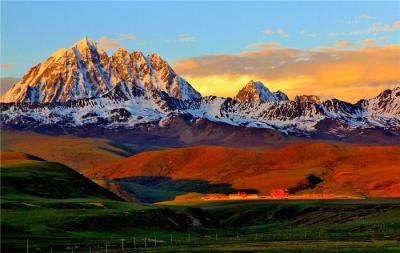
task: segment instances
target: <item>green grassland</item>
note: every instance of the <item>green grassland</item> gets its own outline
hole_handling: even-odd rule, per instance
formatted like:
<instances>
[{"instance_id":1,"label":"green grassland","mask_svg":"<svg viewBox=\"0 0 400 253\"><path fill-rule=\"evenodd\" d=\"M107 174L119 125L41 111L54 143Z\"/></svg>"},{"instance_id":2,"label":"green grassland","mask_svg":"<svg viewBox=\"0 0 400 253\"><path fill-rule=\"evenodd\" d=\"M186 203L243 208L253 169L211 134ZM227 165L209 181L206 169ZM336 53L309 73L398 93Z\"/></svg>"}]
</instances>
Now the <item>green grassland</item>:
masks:
<instances>
[{"instance_id":1,"label":"green grassland","mask_svg":"<svg viewBox=\"0 0 400 253\"><path fill-rule=\"evenodd\" d=\"M27 238L30 252L104 252L107 243L107 252L121 252L121 239L124 239L124 252L229 252L233 251L252 252L400 252L400 199L344 200L244 201L177 201L149 204L126 202L66 166L27 156L23 159L1 163L1 242L2 252L26 252Z\"/></svg>"}]
</instances>

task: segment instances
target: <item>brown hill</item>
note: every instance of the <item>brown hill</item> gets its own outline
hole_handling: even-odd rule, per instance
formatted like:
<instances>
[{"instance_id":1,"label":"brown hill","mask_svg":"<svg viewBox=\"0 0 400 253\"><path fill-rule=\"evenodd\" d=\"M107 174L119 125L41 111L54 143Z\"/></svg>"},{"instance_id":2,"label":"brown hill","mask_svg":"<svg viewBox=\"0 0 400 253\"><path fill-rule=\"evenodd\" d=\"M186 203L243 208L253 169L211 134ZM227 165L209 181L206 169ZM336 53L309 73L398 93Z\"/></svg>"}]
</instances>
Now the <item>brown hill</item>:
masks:
<instances>
[{"instance_id":1,"label":"brown hill","mask_svg":"<svg viewBox=\"0 0 400 253\"><path fill-rule=\"evenodd\" d=\"M173 179L198 179L205 180L211 183L228 183L238 189L253 189L266 193L275 188L286 188L294 192L303 192L347 194L375 197L389 197L400 196L400 146L360 146L340 144L309 143L307 144L293 144L277 149L260 152L236 148L218 147L203 147L179 148L160 151L153 151L141 153L120 161L96 166L86 172L87 176L100 179L114 179L141 176L164 176Z\"/></svg>"}]
</instances>

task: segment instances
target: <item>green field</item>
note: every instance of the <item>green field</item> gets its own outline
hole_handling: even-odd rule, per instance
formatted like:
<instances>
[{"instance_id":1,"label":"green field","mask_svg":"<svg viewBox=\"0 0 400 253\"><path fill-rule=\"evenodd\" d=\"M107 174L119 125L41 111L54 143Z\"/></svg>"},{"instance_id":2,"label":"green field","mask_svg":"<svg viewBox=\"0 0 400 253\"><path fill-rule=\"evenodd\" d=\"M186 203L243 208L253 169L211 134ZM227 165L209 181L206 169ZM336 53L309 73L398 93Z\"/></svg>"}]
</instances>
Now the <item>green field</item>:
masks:
<instances>
[{"instance_id":1,"label":"green field","mask_svg":"<svg viewBox=\"0 0 400 253\"><path fill-rule=\"evenodd\" d=\"M25 156L1 164L1 239L2 252L26 252L26 244L31 252L104 252L107 244L107 252L121 252L121 239L124 239L124 252L189 252L229 252L233 251L252 252L400 252L400 199L343 200L259 201L164 202L157 204L148 204L125 202L73 170L61 164L44 161L35 157Z\"/></svg>"}]
</instances>

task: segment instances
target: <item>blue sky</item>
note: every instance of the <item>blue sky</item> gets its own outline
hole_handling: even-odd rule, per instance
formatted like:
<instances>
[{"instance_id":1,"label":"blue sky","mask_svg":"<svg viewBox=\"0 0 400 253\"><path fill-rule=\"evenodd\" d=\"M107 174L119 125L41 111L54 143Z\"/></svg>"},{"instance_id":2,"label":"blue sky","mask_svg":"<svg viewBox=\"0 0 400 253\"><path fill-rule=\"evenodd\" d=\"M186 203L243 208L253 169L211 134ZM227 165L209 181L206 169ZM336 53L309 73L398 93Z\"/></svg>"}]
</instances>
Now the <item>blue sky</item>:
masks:
<instances>
[{"instance_id":1,"label":"blue sky","mask_svg":"<svg viewBox=\"0 0 400 253\"><path fill-rule=\"evenodd\" d=\"M141 50L147 53L155 51L168 61L189 57L214 54L233 54L252 49L246 48L249 44L277 42L281 48L311 49L321 46L332 47L339 40L354 43L356 48L361 40L370 38L372 34L351 35L350 33L367 29L375 24L388 25L399 20L399 2L251 2L130 2L1 2L1 50L2 76L20 77L33 65L42 61L58 48L71 46L84 36L97 40L104 37L130 50ZM398 44L400 40L398 30L394 33L381 33L375 36L376 44ZM121 40L121 34L135 35L136 39Z\"/></svg>"}]
</instances>

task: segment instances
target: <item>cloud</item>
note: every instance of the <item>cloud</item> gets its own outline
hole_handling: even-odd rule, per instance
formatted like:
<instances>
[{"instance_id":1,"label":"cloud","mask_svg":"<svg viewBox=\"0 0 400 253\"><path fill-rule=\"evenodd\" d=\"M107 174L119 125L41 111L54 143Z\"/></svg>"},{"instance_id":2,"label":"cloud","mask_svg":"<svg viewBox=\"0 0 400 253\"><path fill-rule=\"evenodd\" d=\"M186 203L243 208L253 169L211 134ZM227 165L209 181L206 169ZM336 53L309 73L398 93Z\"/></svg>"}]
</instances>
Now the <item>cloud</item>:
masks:
<instances>
[{"instance_id":1,"label":"cloud","mask_svg":"<svg viewBox=\"0 0 400 253\"><path fill-rule=\"evenodd\" d=\"M8 70L12 68L13 66L13 64L0 64L1 69Z\"/></svg>"},{"instance_id":2,"label":"cloud","mask_svg":"<svg viewBox=\"0 0 400 253\"><path fill-rule=\"evenodd\" d=\"M371 16L367 14L363 14L359 16L358 19L363 20L373 20L378 18Z\"/></svg>"},{"instance_id":3,"label":"cloud","mask_svg":"<svg viewBox=\"0 0 400 253\"><path fill-rule=\"evenodd\" d=\"M335 43L335 46L340 47L346 47L353 46L354 44L350 42L342 40L338 41Z\"/></svg>"},{"instance_id":4,"label":"cloud","mask_svg":"<svg viewBox=\"0 0 400 253\"><path fill-rule=\"evenodd\" d=\"M280 43L276 42L272 42L268 43L257 43L251 44L246 46L246 48L253 49L265 49L272 48L276 47L280 45Z\"/></svg>"},{"instance_id":5,"label":"cloud","mask_svg":"<svg viewBox=\"0 0 400 253\"><path fill-rule=\"evenodd\" d=\"M186 34L181 34L178 36L178 40L182 42L193 42L195 41L194 37L190 36Z\"/></svg>"},{"instance_id":6,"label":"cloud","mask_svg":"<svg viewBox=\"0 0 400 253\"><path fill-rule=\"evenodd\" d=\"M261 32L264 34L271 35L275 34L279 36L280 37L285 38L290 36L281 28L279 28L275 31L271 29L266 29Z\"/></svg>"},{"instance_id":7,"label":"cloud","mask_svg":"<svg viewBox=\"0 0 400 253\"><path fill-rule=\"evenodd\" d=\"M374 45L376 41L375 39L366 39L359 42L361 43L361 44L369 46L367 45Z\"/></svg>"},{"instance_id":8,"label":"cloud","mask_svg":"<svg viewBox=\"0 0 400 253\"><path fill-rule=\"evenodd\" d=\"M353 20L344 20L341 22L347 25L351 25L355 23Z\"/></svg>"},{"instance_id":9,"label":"cloud","mask_svg":"<svg viewBox=\"0 0 400 253\"><path fill-rule=\"evenodd\" d=\"M344 20L341 22L347 25L350 25L357 24L363 21L368 21L377 19L377 17L374 17L367 14L363 14L355 18Z\"/></svg>"},{"instance_id":10,"label":"cloud","mask_svg":"<svg viewBox=\"0 0 400 253\"><path fill-rule=\"evenodd\" d=\"M286 48L275 48L265 49L253 52L243 52L236 54L221 54L181 59L175 62L175 70L183 76L197 89L204 95L234 96L239 89L243 87L248 80L255 79L263 81L271 90L282 90L292 98L298 94L315 94L325 99L333 97L344 100L354 102L361 98L373 97L386 88L398 86L400 78L400 61L400 45L385 46L351 49L343 49L325 48L306 50L302 50Z\"/></svg>"},{"instance_id":11,"label":"cloud","mask_svg":"<svg viewBox=\"0 0 400 253\"><path fill-rule=\"evenodd\" d=\"M319 35L316 33L309 33L308 36L312 38L315 38Z\"/></svg>"},{"instance_id":12,"label":"cloud","mask_svg":"<svg viewBox=\"0 0 400 253\"><path fill-rule=\"evenodd\" d=\"M98 39L100 46L104 48L105 49L111 49L120 47L120 45L118 41L116 40L110 39L106 37L102 37Z\"/></svg>"},{"instance_id":13,"label":"cloud","mask_svg":"<svg viewBox=\"0 0 400 253\"><path fill-rule=\"evenodd\" d=\"M398 22L395 22L391 25L394 27L400 27L400 21L396 21Z\"/></svg>"},{"instance_id":14,"label":"cloud","mask_svg":"<svg viewBox=\"0 0 400 253\"><path fill-rule=\"evenodd\" d=\"M332 37L336 37L337 35L337 33L332 32L327 34L329 35L327 36Z\"/></svg>"},{"instance_id":15,"label":"cloud","mask_svg":"<svg viewBox=\"0 0 400 253\"><path fill-rule=\"evenodd\" d=\"M120 34L119 37L118 41L119 40L135 40L137 39L137 35L131 34Z\"/></svg>"},{"instance_id":16,"label":"cloud","mask_svg":"<svg viewBox=\"0 0 400 253\"><path fill-rule=\"evenodd\" d=\"M113 39L105 37L105 36L98 39L98 41L101 47L102 47L105 49L111 49L121 47L120 42L127 40L135 40L137 39L137 35L133 34L121 34L115 39Z\"/></svg>"},{"instance_id":17,"label":"cloud","mask_svg":"<svg viewBox=\"0 0 400 253\"><path fill-rule=\"evenodd\" d=\"M398 22L396 22L390 25L389 24L377 23L372 24L371 26L365 29L348 33L348 35L363 35L376 34L384 32L391 32L400 29L400 24L399 26Z\"/></svg>"},{"instance_id":18,"label":"cloud","mask_svg":"<svg viewBox=\"0 0 400 253\"><path fill-rule=\"evenodd\" d=\"M272 35L274 33L273 30L269 29L265 29L267 30L263 30L263 33L268 35Z\"/></svg>"},{"instance_id":19,"label":"cloud","mask_svg":"<svg viewBox=\"0 0 400 253\"><path fill-rule=\"evenodd\" d=\"M277 36L284 37L288 37L290 36L286 33L285 32L283 29L279 28L276 33L279 35Z\"/></svg>"},{"instance_id":20,"label":"cloud","mask_svg":"<svg viewBox=\"0 0 400 253\"><path fill-rule=\"evenodd\" d=\"M15 84L19 81L19 78L9 77L0 77L0 94L3 94L8 90Z\"/></svg>"}]
</instances>

